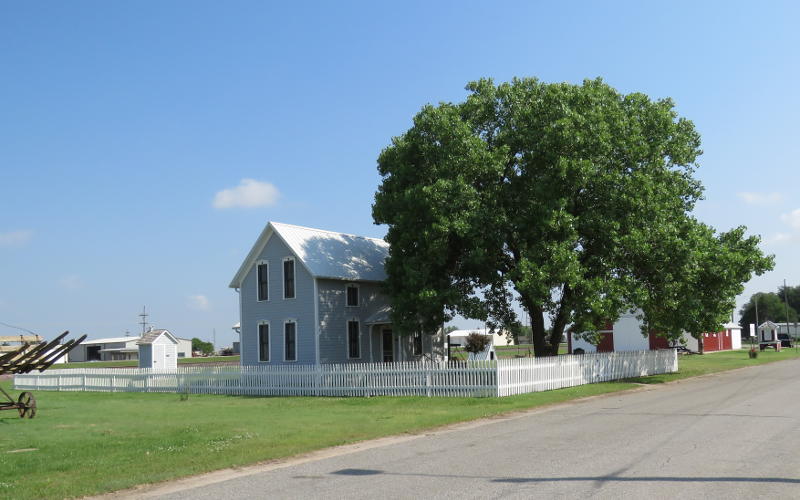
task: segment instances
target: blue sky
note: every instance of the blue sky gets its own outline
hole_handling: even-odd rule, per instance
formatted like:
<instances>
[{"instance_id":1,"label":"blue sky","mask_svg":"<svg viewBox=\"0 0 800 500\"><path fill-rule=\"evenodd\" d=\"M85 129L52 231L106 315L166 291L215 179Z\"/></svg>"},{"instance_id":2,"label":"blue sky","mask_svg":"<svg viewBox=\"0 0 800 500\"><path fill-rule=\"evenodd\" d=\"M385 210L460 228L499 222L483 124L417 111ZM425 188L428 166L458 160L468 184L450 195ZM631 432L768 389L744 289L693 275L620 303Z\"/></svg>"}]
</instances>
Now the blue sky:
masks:
<instances>
[{"instance_id":1,"label":"blue sky","mask_svg":"<svg viewBox=\"0 0 800 500\"><path fill-rule=\"evenodd\" d=\"M465 83L484 76L504 82L515 76L574 82L600 76L622 92L642 91L654 98L673 97L681 114L694 121L704 140L698 176L707 189L696 215L722 231L741 224L763 237L763 250L776 255L776 270L749 283L740 304L755 291L776 289L783 279L799 284L800 202L795 194L800 182L798 129L800 65L800 4L793 2L650 2L319 2L2 2L0 14L0 321L52 336L66 329L96 338L136 333L140 307L147 305L152 323L180 336L210 339L215 328L220 347L235 339L229 327L238 320L237 294L226 286L268 219L381 238L386 230L372 224L370 205L379 180L375 159L391 138L405 131L422 104L463 100Z\"/></svg>"}]
</instances>

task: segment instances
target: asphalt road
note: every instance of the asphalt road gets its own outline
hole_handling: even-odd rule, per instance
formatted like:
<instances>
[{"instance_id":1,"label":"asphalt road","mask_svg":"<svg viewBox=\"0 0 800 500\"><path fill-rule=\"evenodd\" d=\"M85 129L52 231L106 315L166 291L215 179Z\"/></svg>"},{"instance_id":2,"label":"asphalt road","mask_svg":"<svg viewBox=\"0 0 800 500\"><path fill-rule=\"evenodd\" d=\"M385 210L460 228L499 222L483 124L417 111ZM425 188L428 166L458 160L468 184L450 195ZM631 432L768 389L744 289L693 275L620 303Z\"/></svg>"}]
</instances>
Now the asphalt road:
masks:
<instances>
[{"instance_id":1,"label":"asphalt road","mask_svg":"<svg viewBox=\"0 0 800 500\"><path fill-rule=\"evenodd\" d=\"M245 475L210 484L184 482L179 492L173 485L134 495L170 499L311 498L686 498L800 498L800 383L800 361L786 361L627 393L589 399L464 428L441 431L367 449Z\"/></svg>"}]
</instances>

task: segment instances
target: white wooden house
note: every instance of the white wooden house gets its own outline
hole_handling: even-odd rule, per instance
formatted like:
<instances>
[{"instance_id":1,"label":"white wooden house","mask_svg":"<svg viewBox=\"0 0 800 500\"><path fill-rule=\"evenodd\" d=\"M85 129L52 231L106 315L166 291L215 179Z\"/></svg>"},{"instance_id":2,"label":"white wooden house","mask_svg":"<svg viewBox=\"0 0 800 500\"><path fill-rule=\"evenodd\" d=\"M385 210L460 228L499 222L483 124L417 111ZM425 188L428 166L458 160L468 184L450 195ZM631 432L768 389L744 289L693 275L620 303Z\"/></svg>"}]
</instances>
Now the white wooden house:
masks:
<instances>
[{"instance_id":1,"label":"white wooden house","mask_svg":"<svg viewBox=\"0 0 800 500\"><path fill-rule=\"evenodd\" d=\"M444 339L440 332L400 332L391 321L391 307L381 285L386 278L384 262L389 252L388 243L383 240L274 222L269 222L260 235L229 285L239 293L241 365L250 365L354 363L431 360L444 359Z\"/></svg>"}]
</instances>

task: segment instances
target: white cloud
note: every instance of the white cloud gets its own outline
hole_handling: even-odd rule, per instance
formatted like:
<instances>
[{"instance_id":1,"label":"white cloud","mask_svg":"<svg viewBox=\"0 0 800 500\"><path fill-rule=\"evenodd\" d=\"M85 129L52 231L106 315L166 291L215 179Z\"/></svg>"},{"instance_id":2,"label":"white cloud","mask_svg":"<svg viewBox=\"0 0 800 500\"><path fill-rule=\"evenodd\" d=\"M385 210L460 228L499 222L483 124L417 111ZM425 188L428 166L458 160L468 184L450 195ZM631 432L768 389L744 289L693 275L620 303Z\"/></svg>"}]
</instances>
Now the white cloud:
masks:
<instances>
[{"instance_id":1,"label":"white cloud","mask_svg":"<svg viewBox=\"0 0 800 500\"><path fill-rule=\"evenodd\" d=\"M6 247L21 246L27 243L33 237L33 231L29 230L19 230L4 233L0 233L0 247Z\"/></svg>"},{"instance_id":2,"label":"white cloud","mask_svg":"<svg viewBox=\"0 0 800 500\"><path fill-rule=\"evenodd\" d=\"M72 274L70 275L66 275L59 278L58 283L61 287L70 290L76 290L84 287L84 283L80 276L76 274Z\"/></svg>"},{"instance_id":3,"label":"white cloud","mask_svg":"<svg viewBox=\"0 0 800 500\"><path fill-rule=\"evenodd\" d=\"M207 297L203 295L192 295L187 298L187 304L189 308L196 310L204 311L209 309L210 303Z\"/></svg>"},{"instance_id":4,"label":"white cloud","mask_svg":"<svg viewBox=\"0 0 800 500\"><path fill-rule=\"evenodd\" d=\"M746 203L752 205L774 205L783 201L783 194L776 192L767 193L755 192L741 192L737 195Z\"/></svg>"},{"instance_id":5,"label":"white cloud","mask_svg":"<svg viewBox=\"0 0 800 500\"><path fill-rule=\"evenodd\" d=\"M277 188L272 184L251 179L242 179L239 185L233 188L224 189L216 193L213 202L213 206L218 209L238 207L252 208L253 207L270 206L276 204L280 194Z\"/></svg>"},{"instance_id":6,"label":"white cloud","mask_svg":"<svg viewBox=\"0 0 800 500\"><path fill-rule=\"evenodd\" d=\"M800 207L791 212L787 213L781 215L781 220L789 225L795 229L800 229Z\"/></svg>"},{"instance_id":7,"label":"white cloud","mask_svg":"<svg viewBox=\"0 0 800 500\"><path fill-rule=\"evenodd\" d=\"M785 243L794 240L794 235L790 233L786 233L780 232L768 238L765 238L763 241L764 244L774 244Z\"/></svg>"}]
</instances>

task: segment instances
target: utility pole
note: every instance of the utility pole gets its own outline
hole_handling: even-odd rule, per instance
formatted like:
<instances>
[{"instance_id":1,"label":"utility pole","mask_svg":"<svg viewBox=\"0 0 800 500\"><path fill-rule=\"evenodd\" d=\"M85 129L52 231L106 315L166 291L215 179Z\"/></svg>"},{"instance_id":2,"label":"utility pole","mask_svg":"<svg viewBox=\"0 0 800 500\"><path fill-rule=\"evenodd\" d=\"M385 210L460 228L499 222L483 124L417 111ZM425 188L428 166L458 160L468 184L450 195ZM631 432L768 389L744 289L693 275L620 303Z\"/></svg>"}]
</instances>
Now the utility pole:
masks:
<instances>
[{"instance_id":1,"label":"utility pole","mask_svg":"<svg viewBox=\"0 0 800 500\"><path fill-rule=\"evenodd\" d=\"M147 321L147 317L149 316L146 312L146 306L143 306L142 314L137 315L143 319L138 323L142 325L142 335L146 334L147 332L147 327L149 323Z\"/></svg>"},{"instance_id":2,"label":"utility pole","mask_svg":"<svg viewBox=\"0 0 800 500\"><path fill-rule=\"evenodd\" d=\"M755 312L756 334L756 339L761 343L759 327L760 326L758 318L758 294L757 292L754 296L755 302Z\"/></svg>"},{"instance_id":3,"label":"utility pole","mask_svg":"<svg viewBox=\"0 0 800 500\"><path fill-rule=\"evenodd\" d=\"M785 308L786 324L786 329L787 337L791 338L789 335L789 326L788 301L788 290L786 282L786 279L784 279L784 285L783 289L784 297ZM796 349L797 347L795 342Z\"/></svg>"}]
</instances>

